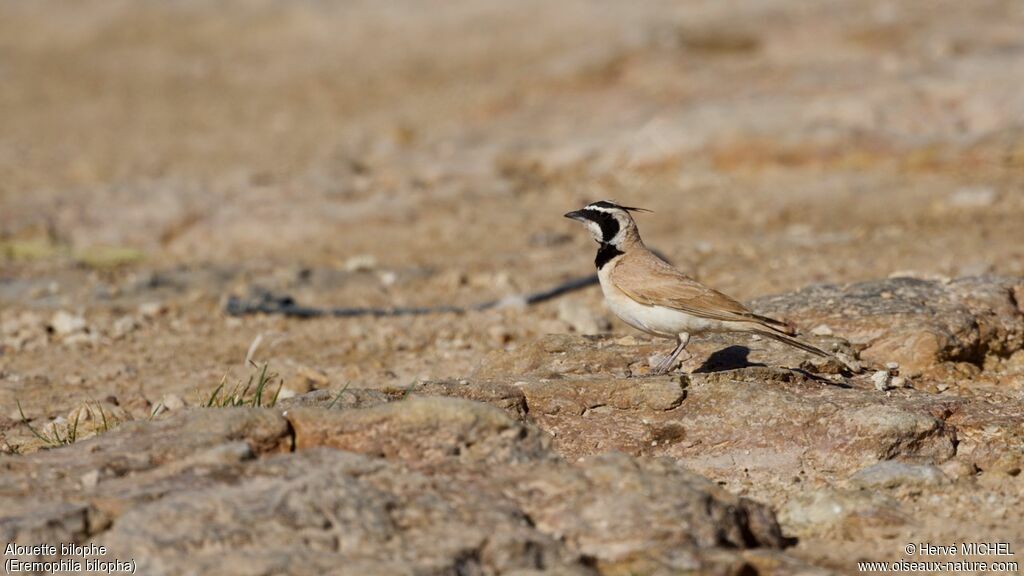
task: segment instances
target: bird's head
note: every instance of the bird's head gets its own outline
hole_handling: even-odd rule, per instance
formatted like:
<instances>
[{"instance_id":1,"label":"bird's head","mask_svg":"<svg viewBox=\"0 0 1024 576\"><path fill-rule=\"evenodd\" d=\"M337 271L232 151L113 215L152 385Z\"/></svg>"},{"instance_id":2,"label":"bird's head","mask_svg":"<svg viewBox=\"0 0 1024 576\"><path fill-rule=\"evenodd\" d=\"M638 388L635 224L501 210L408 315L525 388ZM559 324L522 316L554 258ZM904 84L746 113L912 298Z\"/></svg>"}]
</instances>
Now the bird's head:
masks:
<instances>
[{"instance_id":1,"label":"bird's head","mask_svg":"<svg viewBox=\"0 0 1024 576\"><path fill-rule=\"evenodd\" d=\"M639 208L622 206L609 201L597 201L589 204L578 210L567 213L564 217L579 221L585 225L595 241L599 243L620 247L630 242L639 241L639 234L631 213L637 211L649 211Z\"/></svg>"}]
</instances>

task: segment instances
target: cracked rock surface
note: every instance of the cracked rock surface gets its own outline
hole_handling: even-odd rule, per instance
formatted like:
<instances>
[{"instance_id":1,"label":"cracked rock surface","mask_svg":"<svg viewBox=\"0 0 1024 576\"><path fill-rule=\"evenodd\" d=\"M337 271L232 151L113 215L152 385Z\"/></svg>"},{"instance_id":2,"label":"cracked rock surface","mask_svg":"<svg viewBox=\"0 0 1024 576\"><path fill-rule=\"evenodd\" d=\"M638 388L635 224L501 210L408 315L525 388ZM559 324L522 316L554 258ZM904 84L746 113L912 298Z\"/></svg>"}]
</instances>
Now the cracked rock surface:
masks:
<instances>
[{"instance_id":1,"label":"cracked rock surface","mask_svg":"<svg viewBox=\"0 0 1024 576\"><path fill-rule=\"evenodd\" d=\"M844 286L818 285L799 290L794 294L759 299L755 304L766 312L786 317L808 327L827 327L829 331L842 335L860 349L861 358L878 366L897 361L903 374L914 376L929 371L946 371L960 367L974 372L990 363L998 363L1024 348L1024 317L1017 296L1022 290L1021 278L970 277L947 281L901 278L858 283Z\"/></svg>"},{"instance_id":2,"label":"cracked rock surface","mask_svg":"<svg viewBox=\"0 0 1024 576\"><path fill-rule=\"evenodd\" d=\"M858 340L872 310L884 309L909 319L887 325L879 338L898 339L927 327L974 326L973 330L947 330L949 348L979 350L973 380L940 368L958 357L938 354L902 388L879 391L868 373L837 373L776 342L729 335L695 339L684 372L652 377L645 359L666 344L612 336L550 336L486 357L467 379L424 380L402 388L387 386L316 390L280 401L276 408L180 408L145 421L130 422L67 447L0 459L1 535L10 541L98 541L154 574L205 573L221 565L225 574L395 573L550 574L809 573L838 569L856 547L909 539L957 540L972 531L1010 540L1021 535L1015 515L1024 449L1019 400L1005 385L1015 369L1006 359L1019 352L1020 311L1012 305L1012 278L978 278L948 284L972 287L970 305L948 305L957 318L929 319L948 285L894 279L865 286L811 288L755 303L803 326L821 322L824 303L844 314L829 319L833 335L807 337L852 354L873 349L873 340ZM928 294L915 308L911 294ZM938 509L958 522L939 521Z\"/></svg>"},{"instance_id":3,"label":"cracked rock surface","mask_svg":"<svg viewBox=\"0 0 1024 576\"><path fill-rule=\"evenodd\" d=\"M158 422L130 425L69 447L4 461L2 537L9 541L92 541L108 547L113 556L138 559L141 573L310 574L320 573L383 574L429 573L574 574L619 573L637 565L661 574L684 569L736 575L761 564L800 565L780 552L786 541L770 508L736 496L671 460L607 454L570 464L555 453L541 430L487 404L454 398L416 397L363 409L294 408L285 415L270 409L192 409ZM748 559L744 550L761 551ZM84 481L95 470L99 477Z\"/></svg>"}]
</instances>

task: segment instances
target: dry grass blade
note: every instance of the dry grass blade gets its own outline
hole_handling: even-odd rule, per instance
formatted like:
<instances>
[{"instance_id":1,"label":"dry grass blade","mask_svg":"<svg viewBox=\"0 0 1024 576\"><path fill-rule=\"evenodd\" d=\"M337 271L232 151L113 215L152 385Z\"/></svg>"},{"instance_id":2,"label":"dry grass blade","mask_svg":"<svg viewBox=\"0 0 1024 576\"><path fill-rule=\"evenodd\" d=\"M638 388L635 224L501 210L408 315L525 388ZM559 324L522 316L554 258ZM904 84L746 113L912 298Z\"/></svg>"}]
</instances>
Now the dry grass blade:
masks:
<instances>
[{"instance_id":1,"label":"dry grass blade","mask_svg":"<svg viewBox=\"0 0 1024 576\"><path fill-rule=\"evenodd\" d=\"M82 418L81 410L75 411L73 420L64 428L63 434L56 424L52 426L52 431L48 433L39 430L32 426L30 419L26 416L19 400L16 400L21 424L25 426L34 437L46 444L47 447L59 447L73 444L79 440L79 428ZM96 434L109 431L111 427L104 410L98 403L94 402L102 420L102 429L95 430Z\"/></svg>"},{"instance_id":2,"label":"dry grass blade","mask_svg":"<svg viewBox=\"0 0 1024 576\"><path fill-rule=\"evenodd\" d=\"M273 407L277 403L283 384L278 374L269 370L269 363L260 364L250 363L259 371L250 375L245 382L238 381L229 391L227 387L227 375L224 376L219 384L211 393L202 406L208 408L237 407L241 406L260 407ZM278 380L278 385L272 396L268 396L268 386L272 385L275 380Z\"/></svg>"},{"instance_id":3,"label":"dry grass blade","mask_svg":"<svg viewBox=\"0 0 1024 576\"><path fill-rule=\"evenodd\" d=\"M329 410L333 408L340 399L345 392L350 386L351 382L347 382L339 391L328 405L327 408Z\"/></svg>"},{"instance_id":4,"label":"dry grass blade","mask_svg":"<svg viewBox=\"0 0 1024 576\"><path fill-rule=\"evenodd\" d=\"M16 400L19 412L21 424L25 425L33 436L49 445L57 445L53 438L48 437L37 430L31 425L30 421L24 413L20 400Z\"/></svg>"}]
</instances>

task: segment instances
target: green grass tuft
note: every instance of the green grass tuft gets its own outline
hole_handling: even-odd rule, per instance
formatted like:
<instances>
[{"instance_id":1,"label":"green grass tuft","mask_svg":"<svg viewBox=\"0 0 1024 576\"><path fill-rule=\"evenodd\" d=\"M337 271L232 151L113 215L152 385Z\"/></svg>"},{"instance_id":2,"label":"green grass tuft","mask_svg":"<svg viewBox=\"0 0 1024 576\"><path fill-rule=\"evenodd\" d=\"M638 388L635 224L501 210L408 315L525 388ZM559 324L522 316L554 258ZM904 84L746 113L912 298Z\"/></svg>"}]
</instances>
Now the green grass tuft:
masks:
<instances>
[{"instance_id":1,"label":"green grass tuft","mask_svg":"<svg viewBox=\"0 0 1024 576\"><path fill-rule=\"evenodd\" d=\"M64 426L63 433L59 426L53 426L50 433L45 433L33 427L30 420L24 413L20 400L16 400L21 424L25 425L32 435L49 447L57 447L71 445L79 440L79 427L82 409L75 410L74 418L68 425ZM94 402L101 419L101 426L94 430L95 434L100 434L109 431L112 427L104 409L98 402ZM88 403L84 406L88 408Z\"/></svg>"},{"instance_id":2,"label":"green grass tuft","mask_svg":"<svg viewBox=\"0 0 1024 576\"><path fill-rule=\"evenodd\" d=\"M258 370L251 374L245 382L239 381L228 390L226 374L201 406L208 408L218 408L243 406L258 407L271 407L275 406L284 383L276 372L269 372L269 363L260 364L250 363ZM277 386L272 396L268 396L269 390L275 380L277 381Z\"/></svg>"}]
</instances>

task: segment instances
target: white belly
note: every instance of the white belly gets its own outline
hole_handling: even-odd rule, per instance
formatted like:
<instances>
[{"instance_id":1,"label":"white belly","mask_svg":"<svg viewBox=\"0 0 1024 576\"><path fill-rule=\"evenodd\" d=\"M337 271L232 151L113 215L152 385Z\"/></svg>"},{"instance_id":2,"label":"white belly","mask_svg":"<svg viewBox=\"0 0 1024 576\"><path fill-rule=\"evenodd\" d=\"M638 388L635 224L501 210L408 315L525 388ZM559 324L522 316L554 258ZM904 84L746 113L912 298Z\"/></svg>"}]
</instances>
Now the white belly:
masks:
<instances>
[{"instance_id":1,"label":"white belly","mask_svg":"<svg viewBox=\"0 0 1024 576\"><path fill-rule=\"evenodd\" d=\"M654 335L671 338L675 338L681 333L698 334L704 332L721 330L725 327L723 322L694 316L674 309L658 306L648 306L641 304L630 298L602 278L601 283L606 303L613 313L629 325L637 329Z\"/></svg>"}]
</instances>

